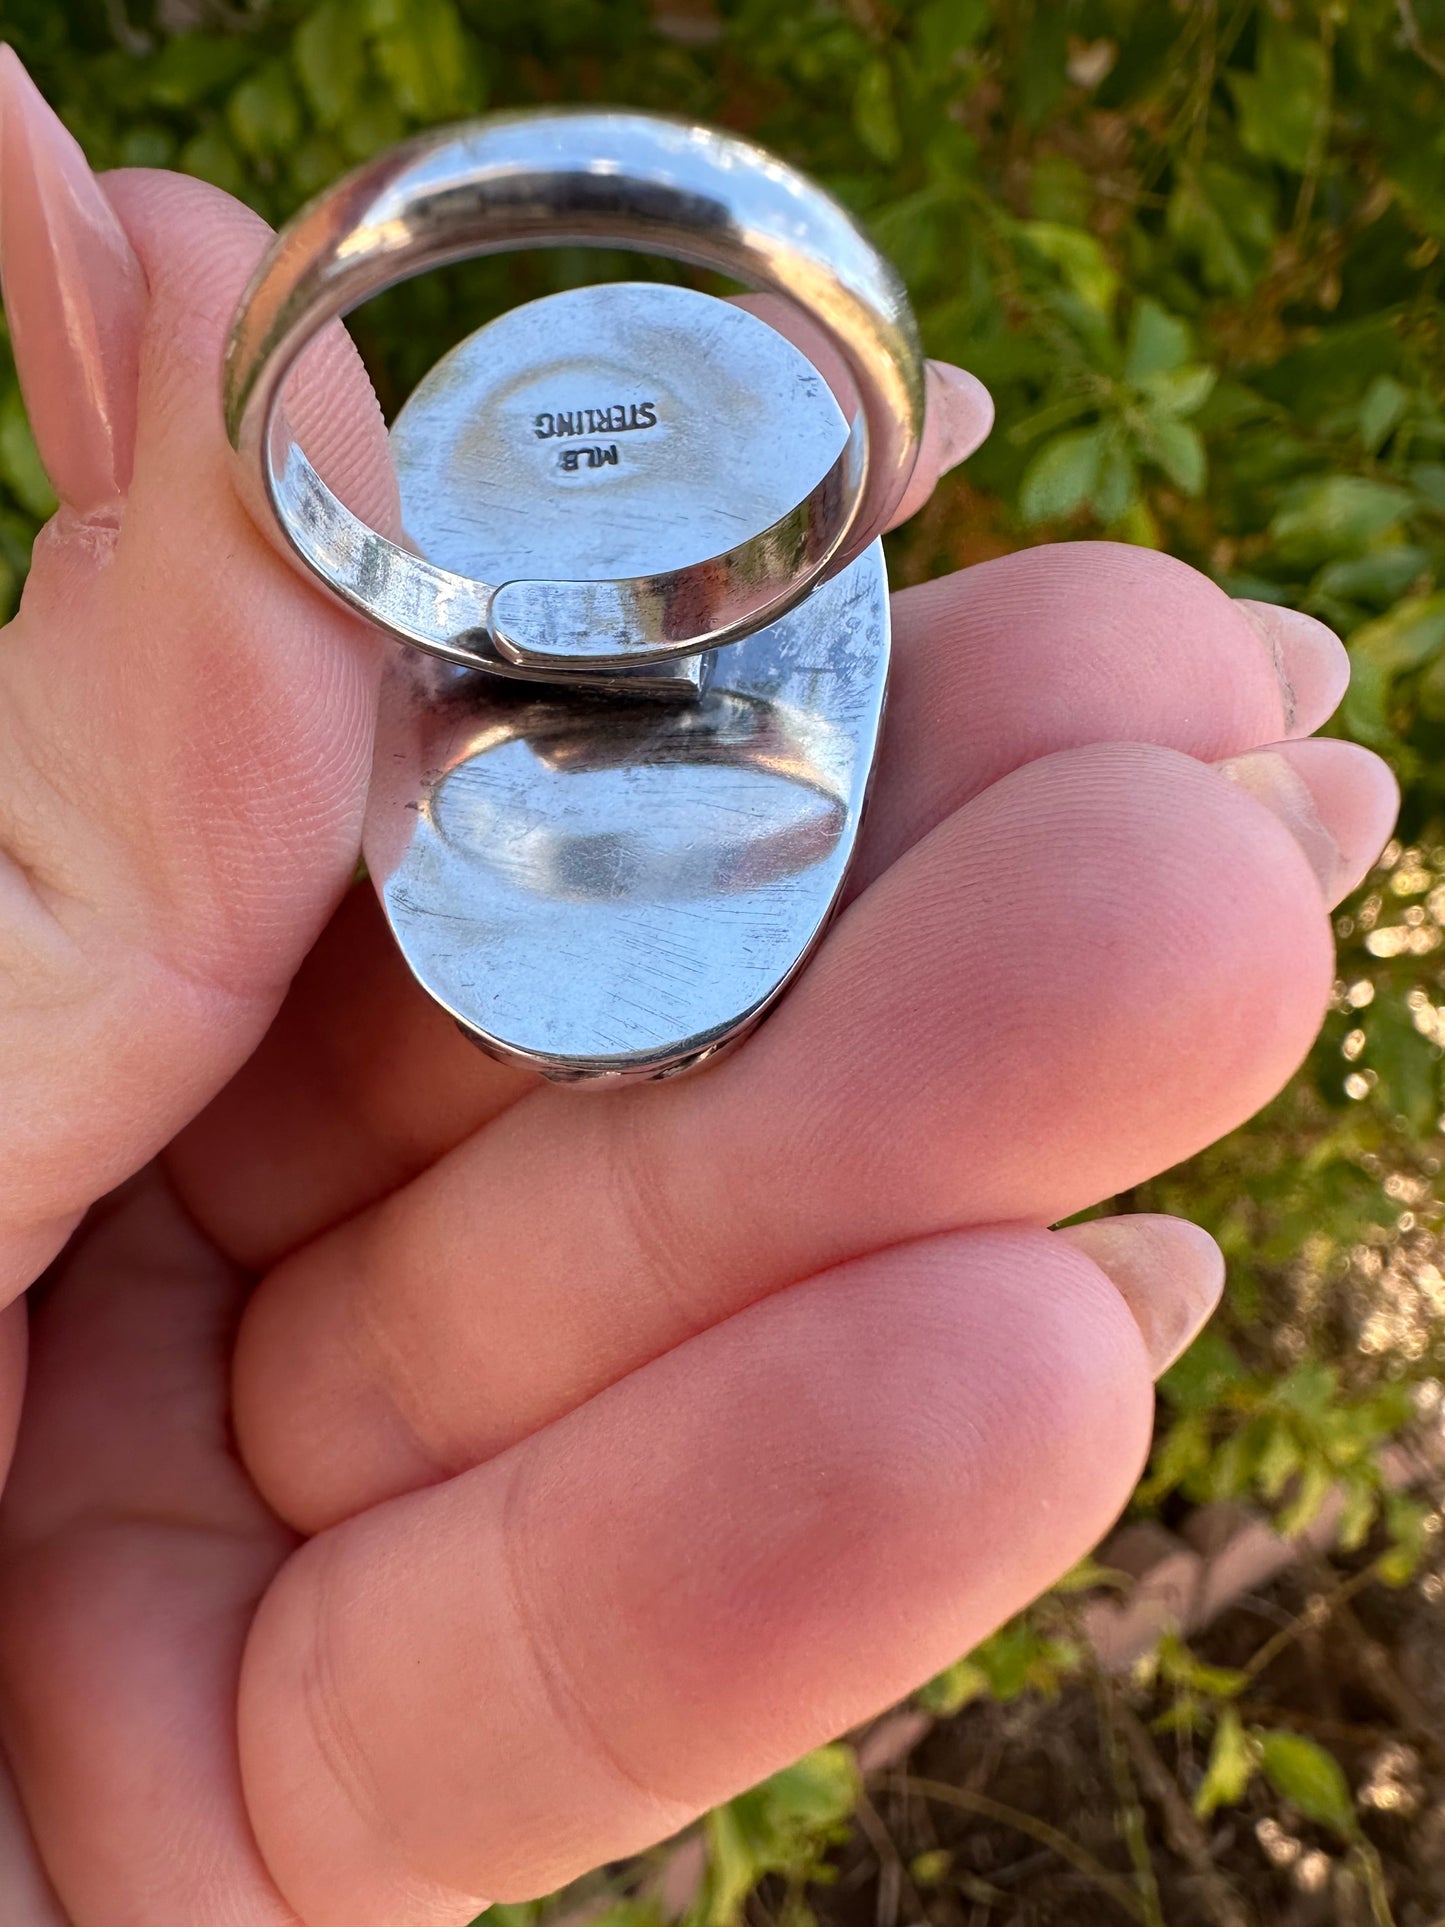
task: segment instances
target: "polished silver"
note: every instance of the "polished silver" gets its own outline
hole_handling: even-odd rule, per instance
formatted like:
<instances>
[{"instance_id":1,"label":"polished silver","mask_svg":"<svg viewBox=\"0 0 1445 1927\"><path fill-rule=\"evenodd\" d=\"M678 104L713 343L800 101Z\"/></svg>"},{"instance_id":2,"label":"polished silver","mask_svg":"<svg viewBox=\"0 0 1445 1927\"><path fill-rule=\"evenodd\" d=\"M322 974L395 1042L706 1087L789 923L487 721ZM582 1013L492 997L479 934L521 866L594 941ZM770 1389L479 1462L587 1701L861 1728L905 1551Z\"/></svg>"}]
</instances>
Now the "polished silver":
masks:
<instances>
[{"instance_id":1,"label":"polished silver","mask_svg":"<svg viewBox=\"0 0 1445 1927\"><path fill-rule=\"evenodd\" d=\"M917 455L923 406L922 366L911 311L896 275L843 210L818 187L754 145L706 128L631 112L559 111L497 116L411 141L356 171L322 194L276 238L244 296L226 353L223 406L241 494L262 527L274 527L327 589L397 637L457 663L530 668L548 677L575 661L604 667L669 660L738 639L784 613L866 547L903 497ZM649 557L628 578L514 577L496 582L446 568L357 519L331 492L290 433L282 391L299 354L325 323L388 286L448 260L562 241L654 251L722 272L795 303L831 341L855 385L859 411L832 464L763 528L672 569Z\"/></svg>"},{"instance_id":2,"label":"polished silver","mask_svg":"<svg viewBox=\"0 0 1445 1927\"><path fill-rule=\"evenodd\" d=\"M393 932L417 980L489 1051L564 1080L658 1077L694 1067L746 1033L802 967L836 905L855 843L881 728L889 653L887 585L878 534L909 481L921 432L921 367L911 316L892 272L822 191L745 142L631 113L509 116L410 145L335 187L280 236L242 303L228 353L225 402L240 488L252 511L329 590L407 643L387 665L364 838L366 860ZM842 356L860 403L851 426L819 370L783 336L746 310L676 286L609 283L528 303L467 338L426 376L391 428L403 520L395 538L365 527L329 492L291 436L282 404L286 375L317 327L367 294L439 261L510 246L581 241L649 246L789 294Z\"/></svg>"},{"instance_id":3,"label":"polished silver","mask_svg":"<svg viewBox=\"0 0 1445 1927\"><path fill-rule=\"evenodd\" d=\"M885 574L878 542L777 623L710 654L706 691L647 687L634 699L549 688L398 651L384 688L364 851L394 933L421 983L487 1049L561 1079L657 1076L691 1067L746 1031L794 976L827 924L856 838L883 709L890 639ZM427 375L396 421L392 438L407 531L424 551L456 569L484 571L511 557L524 566L631 570L647 555L677 565L724 530L762 526L832 461L847 435L841 411L811 363L771 328L742 310L678 287L602 285L532 302L476 333ZM653 400L660 425L618 434L619 462L561 469L554 441L531 435L533 419L590 393L630 408Z\"/></svg>"}]
</instances>

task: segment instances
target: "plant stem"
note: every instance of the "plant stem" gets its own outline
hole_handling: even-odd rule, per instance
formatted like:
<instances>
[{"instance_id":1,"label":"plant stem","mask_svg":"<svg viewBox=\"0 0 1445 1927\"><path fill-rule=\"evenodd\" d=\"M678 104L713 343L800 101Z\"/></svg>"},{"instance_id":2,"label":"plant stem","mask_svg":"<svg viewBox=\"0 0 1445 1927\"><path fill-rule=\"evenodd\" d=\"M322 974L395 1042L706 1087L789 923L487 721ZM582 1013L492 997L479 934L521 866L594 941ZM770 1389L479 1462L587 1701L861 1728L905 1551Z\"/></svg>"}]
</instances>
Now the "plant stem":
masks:
<instances>
[{"instance_id":1,"label":"plant stem","mask_svg":"<svg viewBox=\"0 0 1445 1927\"><path fill-rule=\"evenodd\" d=\"M1092 1681L1101 1734L1114 1786L1120 1831L1135 1871L1143 1916L1149 1927L1165 1927L1156 1877L1149 1848L1147 1824L1121 1736L1115 1693L1112 1684L1098 1667L1092 1668Z\"/></svg>"},{"instance_id":2,"label":"plant stem","mask_svg":"<svg viewBox=\"0 0 1445 1927\"><path fill-rule=\"evenodd\" d=\"M1161 1809L1169 1842L1187 1863L1199 1882L1199 1897L1211 1916L1211 1927L1251 1927L1245 1911L1232 1886L1216 1865L1203 1829L1143 1723L1126 1703L1116 1698L1115 1715L1121 1735L1132 1756L1145 1791Z\"/></svg>"},{"instance_id":3,"label":"plant stem","mask_svg":"<svg viewBox=\"0 0 1445 1927\"><path fill-rule=\"evenodd\" d=\"M1055 1853L1102 1890L1139 1927L1152 1927L1132 1887L1062 1832L1030 1814L982 1794L933 1780L901 1775L893 1783L901 1790L1016 1829Z\"/></svg>"}]
</instances>

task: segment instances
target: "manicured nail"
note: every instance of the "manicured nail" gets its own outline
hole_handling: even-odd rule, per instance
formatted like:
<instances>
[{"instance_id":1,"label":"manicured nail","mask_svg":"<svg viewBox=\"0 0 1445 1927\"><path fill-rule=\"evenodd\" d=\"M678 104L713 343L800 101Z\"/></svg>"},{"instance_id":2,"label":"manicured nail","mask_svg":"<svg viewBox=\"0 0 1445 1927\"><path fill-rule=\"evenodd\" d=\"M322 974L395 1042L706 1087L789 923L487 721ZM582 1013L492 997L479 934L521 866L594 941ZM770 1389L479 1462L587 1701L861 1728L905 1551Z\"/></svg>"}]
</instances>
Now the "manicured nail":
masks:
<instances>
[{"instance_id":1,"label":"manicured nail","mask_svg":"<svg viewBox=\"0 0 1445 1927\"><path fill-rule=\"evenodd\" d=\"M1282 688L1286 731L1305 735L1317 729L1335 710L1347 689L1350 675L1349 655L1341 639L1326 624L1301 611L1242 597L1235 604L1255 629L1269 652Z\"/></svg>"},{"instance_id":2,"label":"manicured nail","mask_svg":"<svg viewBox=\"0 0 1445 1927\"><path fill-rule=\"evenodd\" d=\"M931 360L926 363L926 387L924 427L917 463L908 487L888 526L895 527L918 511L929 498L939 477L965 459L986 439L993 422L993 403L988 391L976 377L951 364Z\"/></svg>"},{"instance_id":3,"label":"manicured nail","mask_svg":"<svg viewBox=\"0 0 1445 1927\"><path fill-rule=\"evenodd\" d=\"M983 383L964 369L942 361L930 360L927 365L928 439L934 443L936 473L942 474L967 458L984 442L993 426L994 412L992 397Z\"/></svg>"},{"instance_id":4,"label":"manicured nail","mask_svg":"<svg viewBox=\"0 0 1445 1927\"><path fill-rule=\"evenodd\" d=\"M1219 771L1269 808L1292 833L1313 868L1327 903L1332 907L1365 877L1391 835L1399 805L1398 785L1387 765L1371 752L1355 744L1331 739L1312 739L1249 752L1217 764Z\"/></svg>"},{"instance_id":5,"label":"manicured nail","mask_svg":"<svg viewBox=\"0 0 1445 1927\"><path fill-rule=\"evenodd\" d=\"M84 514L121 495L129 482L134 449L138 358L146 301L145 277L124 230L76 142L43 99L11 47L0 45L0 284L22 391L43 462L59 499Z\"/></svg>"},{"instance_id":6,"label":"manicured nail","mask_svg":"<svg viewBox=\"0 0 1445 1927\"><path fill-rule=\"evenodd\" d=\"M1203 1229L1185 1220L1156 1214L1126 1214L1066 1227L1057 1233L1091 1259L1114 1283L1138 1323L1156 1378L1187 1349L1217 1307L1225 1282L1225 1263L1218 1245Z\"/></svg>"}]
</instances>

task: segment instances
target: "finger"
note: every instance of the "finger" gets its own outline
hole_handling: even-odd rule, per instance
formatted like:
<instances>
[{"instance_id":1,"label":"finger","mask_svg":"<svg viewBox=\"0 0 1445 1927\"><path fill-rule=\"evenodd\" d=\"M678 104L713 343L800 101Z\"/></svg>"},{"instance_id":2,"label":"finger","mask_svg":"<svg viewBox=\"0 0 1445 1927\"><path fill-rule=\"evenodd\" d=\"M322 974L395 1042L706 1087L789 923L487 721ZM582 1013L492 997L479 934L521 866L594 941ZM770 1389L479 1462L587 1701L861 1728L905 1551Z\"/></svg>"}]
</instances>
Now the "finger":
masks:
<instances>
[{"instance_id":1,"label":"finger","mask_svg":"<svg viewBox=\"0 0 1445 1927\"><path fill-rule=\"evenodd\" d=\"M451 1015L419 989L387 927L369 881L351 890L304 962L270 1031L216 1101L166 1152L166 1166L192 1214L230 1254L254 1272L275 1256L410 1181L437 1158L540 1084L536 1073L490 1059L459 1032Z\"/></svg>"},{"instance_id":2,"label":"finger","mask_svg":"<svg viewBox=\"0 0 1445 1927\"><path fill-rule=\"evenodd\" d=\"M251 1147L240 1168L224 1153L233 1210L210 1222L230 1233L230 1248L253 1263L416 1175L437 1154L496 1114L536 1080L516 1067L479 1062L449 1020L419 995L384 933L379 912L359 891L339 911L258 1056L245 1065L225 1097L223 1135ZM993 420L992 402L981 382L949 363L926 363L925 427L915 471L891 526L921 508L942 474L966 458L987 436ZM807 353L846 403L852 391L843 364L823 333L779 296L749 295L736 298ZM210 1188L195 1167L211 1165L214 1136L206 1128L176 1160L177 1183L204 1199ZM273 1117L280 1065L287 1067L284 1122ZM345 1010L339 1023L330 1019L339 992ZM325 1149L319 1158L297 1151L298 1143ZM386 1127L375 1127L379 1099Z\"/></svg>"},{"instance_id":3,"label":"finger","mask_svg":"<svg viewBox=\"0 0 1445 1927\"><path fill-rule=\"evenodd\" d=\"M308 1529L501 1449L712 1322L849 1254L966 1223L1053 1222L1194 1152L1255 1111L1292 1073L1316 1031L1332 981L1329 928L1318 880L1295 836L1253 794L1171 751L1119 745L1066 753L1020 770L948 821L847 912L791 998L740 1052L706 1077L580 1102L568 1092L533 1095L404 1189L288 1259L259 1286L239 1335L235 1387L237 1434L254 1477L281 1514Z\"/></svg>"},{"instance_id":4,"label":"finger","mask_svg":"<svg viewBox=\"0 0 1445 1927\"><path fill-rule=\"evenodd\" d=\"M986 440L994 421L993 401L985 386L974 376L953 364L929 359L925 364L925 402L923 431L913 475L887 526L893 528L910 518L929 499L942 475L966 459ZM848 417L856 406L855 391L844 361L821 328L787 300L772 294L751 294L735 297L736 304L757 315L801 350L828 382Z\"/></svg>"},{"instance_id":5,"label":"finger","mask_svg":"<svg viewBox=\"0 0 1445 1927\"><path fill-rule=\"evenodd\" d=\"M752 1309L654 1363L492 1464L357 1519L303 1548L265 1600L248 1646L240 1697L242 1769L257 1840L283 1892L310 1927L461 1923L486 1900L528 1897L648 1843L890 1702L970 1646L1094 1544L1127 1496L1148 1442L1148 1360L1122 1299L1089 1260L1043 1232L992 1230L940 1238L859 1260Z\"/></svg>"},{"instance_id":6,"label":"finger","mask_svg":"<svg viewBox=\"0 0 1445 1927\"><path fill-rule=\"evenodd\" d=\"M1399 787L1384 761L1347 742L1327 739L1257 750L1219 763L1220 773L1263 802L1289 829L1315 869L1327 905L1332 908L1361 883L1378 859L1399 813Z\"/></svg>"},{"instance_id":7,"label":"finger","mask_svg":"<svg viewBox=\"0 0 1445 1927\"><path fill-rule=\"evenodd\" d=\"M1225 1283L1225 1261L1218 1245L1202 1228L1182 1219L1157 1214L1133 1213L1095 1219L1059 1229L1056 1235L1093 1260L1111 1278L1140 1327L1154 1376L1160 1376L1188 1347L1218 1305Z\"/></svg>"},{"instance_id":8,"label":"finger","mask_svg":"<svg viewBox=\"0 0 1445 1927\"><path fill-rule=\"evenodd\" d=\"M245 1816L235 1756L234 1706L242 1643L258 1598L295 1542L263 1509L228 1448L225 1365L244 1281L207 1247L161 1187L147 1178L64 1258L35 1315L34 1368L19 1449L0 1513L0 1724L30 1828L69 1918L78 1927L297 1927L258 1855ZM17 1920L7 1885L3 1919Z\"/></svg>"},{"instance_id":9,"label":"finger","mask_svg":"<svg viewBox=\"0 0 1445 1927\"><path fill-rule=\"evenodd\" d=\"M851 882L855 892L961 803L1026 761L1090 742L1143 740L1211 762L1263 744L1306 736L1325 722L1348 686L1349 664L1344 645L1321 623L1291 611L1273 611L1267 636L1258 606L1233 601L1210 580L1173 557L1128 545L1100 542L1050 545L1005 556L894 597L896 647L882 775Z\"/></svg>"},{"instance_id":10,"label":"finger","mask_svg":"<svg viewBox=\"0 0 1445 1927\"><path fill-rule=\"evenodd\" d=\"M1342 644L1313 619L1277 612L1277 639L1267 646L1252 619L1201 574L1152 551L1102 543L1035 548L895 597L897 650L880 766L849 888L856 894L934 826L1010 771L1060 749L1109 740L1155 742L1204 759L1224 758L1282 736L1289 715L1302 733L1321 723L1343 688L1348 666ZM281 1023L232 1087L170 1154L176 1181L199 1220L243 1262L259 1267L417 1174L532 1086L530 1077L483 1060L414 986L369 901L349 903L304 967Z\"/></svg>"},{"instance_id":11,"label":"finger","mask_svg":"<svg viewBox=\"0 0 1445 1927\"><path fill-rule=\"evenodd\" d=\"M4 1894L12 1927L73 1927L64 1914L37 1853L8 1767L0 1762L0 1889Z\"/></svg>"},{"instance_id":12,"label":"finger","mask_svg":"<svg viewBox=\"0 0 1445 1927\"><path fill-rule=\"evenodd\" d=\"M213 189L170 175L125 175L100 188L9 52L0 55L4 286L22 381L42 452L67 500L40 538L23 605L0 651L0 1055L6 1083L0 1138L7 1183L0 1214L0 1289L15 1289L48 1257L87 1203L145 1160L212 1093L261 1036L291 975L353 870L370 751L376 652L360 625L304 586L251 527L231 487L216 395L226 322L267 234L262 222ZM385 519L390 486L383 429L360 364L337 329L312 353L297 405L328 476L363 512Z\"/></svg>"}]
</instances>

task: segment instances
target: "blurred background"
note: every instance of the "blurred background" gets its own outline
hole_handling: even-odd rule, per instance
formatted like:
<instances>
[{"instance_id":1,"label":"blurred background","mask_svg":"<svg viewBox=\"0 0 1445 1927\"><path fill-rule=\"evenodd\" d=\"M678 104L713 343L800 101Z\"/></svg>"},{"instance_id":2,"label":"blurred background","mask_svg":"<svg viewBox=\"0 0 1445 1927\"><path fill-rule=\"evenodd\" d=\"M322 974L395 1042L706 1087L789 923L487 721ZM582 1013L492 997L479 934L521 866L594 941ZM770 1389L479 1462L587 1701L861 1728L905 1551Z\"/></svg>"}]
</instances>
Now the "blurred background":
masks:
<instances>
[{"instance_id":1,"label":"blurred background","mask_svg":"<svg viewBox=\"0 0 1445 1927\"><path fill-rule=\"evenodd\" d=\"M717 1811L688 1837L531 1907L493 1909L493 1927L604 1920L612 1927L939 1923L941 1927L1227 1927L1445 1923L1445 1579L1440 1506L1445 1293L1440 1170L1445 1144L1445 520L1445 0L319 0L0 0L0 26L98 165L176 167L216 182L278 221L345 168L413 130L487 109L539 102L612 101L694 116L753 135L817 176L861 216L908 280L930 352L972 367L998 398L996 436L891 546L894 581L913 581L1039 540L1103 537L1168 548L1237 593L1311 609L1350 640L1355 680L1335 728L1388 756L1406 792L1399 840L1338 920L1339 970L1331 1017L1310 1063L1274 1106L1200 1158L1106 1208L1180 1211L1207 1225L1231 1261L1226 1310L1163 1384L1155 1452L1124 1527L1087 1566L892 1714ZM562 250L455 268L382 297L352 320L389 415L441 351L505 306L639 264ZM15 606L35 529L52 508L0 330L0 617ZM1043 901L1021 944L1051 940Z\"/></svg>"}]
</instances>

